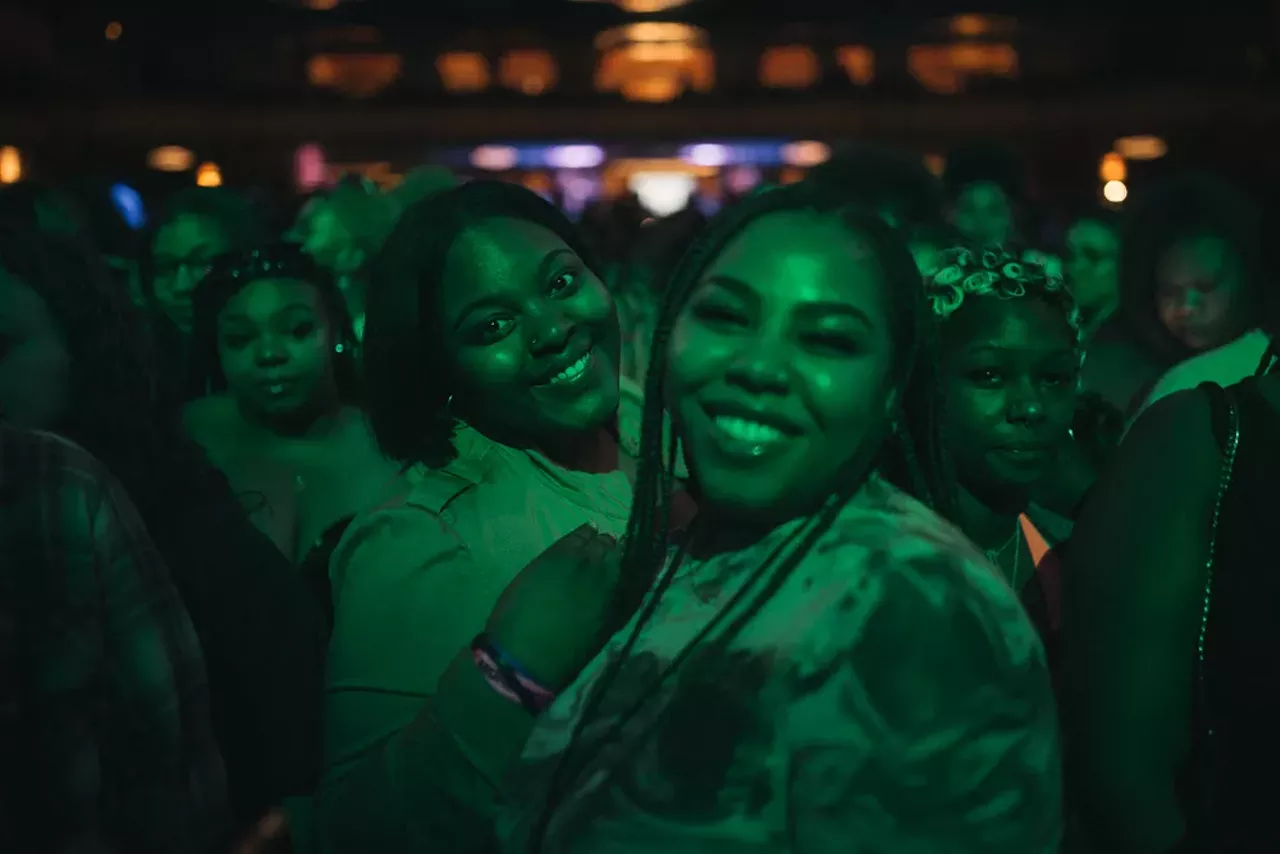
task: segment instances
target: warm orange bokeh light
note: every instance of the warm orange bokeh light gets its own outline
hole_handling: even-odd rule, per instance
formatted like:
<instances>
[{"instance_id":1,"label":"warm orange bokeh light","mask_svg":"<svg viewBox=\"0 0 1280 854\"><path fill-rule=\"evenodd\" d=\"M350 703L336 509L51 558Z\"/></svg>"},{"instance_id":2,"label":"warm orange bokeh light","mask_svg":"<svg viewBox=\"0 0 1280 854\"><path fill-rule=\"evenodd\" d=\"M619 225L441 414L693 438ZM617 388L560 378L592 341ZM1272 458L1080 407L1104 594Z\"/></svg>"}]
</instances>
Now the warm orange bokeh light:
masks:
<instances>
[{"instance_id":1,"label":"warm orange bokeh light","mask_svg":"<svg viewBox=\"0 0 1280 854\"><path fill-rule=\"evenodd\" d=\"M223 182L222 174L220 168L216 163L207 162L200 165L196 172L196 184L201 187L212 188L221 186Z\"/></svg>"},{"instance_id":2,"label":"warm orange bokeh light","mask_svg":"<svg viewBox=\"0 0 1280 854\"><path fill-rule=\"evenodd\" d=\"M548 51L540 49L510 50L502 56L499 65L499 78L503 86L530 96L540 95L554 88L558 77L558 72L555 60Z\"/></svg>"},{"instance_id":3,"label":"warm orange bokeh light","mask_svg":"<svg viewBox=\"0 0 1280 854\"><path fill-rule=\"evenodd\" d=\"M1099 178L1105 182L1124 182L1127 178L1127 164L1124 158L1118 153L1114 151L1106 153L1101 159L1099 166Z\"/></svg>"},{"instance_id":4,"label":"warm orange bokeh light","mask_svg":"<svg viewBox=\"0 0 1280 854\"><path fill-rule=\"evenodd\" d=\"M866 46L856 45L840 47L837 52L837 60L849 78L855 85L864 86L869 84L874 80L875 72L875 52Z\"/></svg>"},{"instance_id":5,"label":"warm orange bokeh light","mask_svg":"<svg viewBox=\"0 0 1280 854\"><path fill-rule=\"evenodd\" d=\"M819 58L813 49L805 45L789 45L768 48L760 59L759 76L762 85L772 88L802 89L811 87L819 80L821 73Z\"/></svg>"},{"instance_id":6,"label":"warm orange bokeh light","mask_svg":"<svg viewBox=\"0 0 1280 854\"><path fill-rule=\"evenodd\" d=\"M959 43L946 45L916 45L908 49L908 68L912 76L926 89L937 94L954 94L963 90L970 78L978 76L1016 78L1019 70L1018 55L1014 48L1007 44Z\"/></svg>"},{"instance_id":7,"label":"warm orange bokeh light","mask_svg":"<svg viewBox=\"0 0 1280 854\"><path fill-rule=\"evenodd\" d=\"M403 65L403 59L397 54L355 53L316 54L307 64L307 74L309 82L316 87L330 89L356 97L370 97L384 90L399 78Z\"/></svg>"},{"instance_id":8,"label":"warm orange bokeh light","mask_svg":"<svg viewBox=\"0 0 1280 854\"><path fill-rule=\"evenodd\" d=\"M697 28L682 24L658 22L641 22L605 31L596 37L596 46L601 55L595 78L595 85L598 91L618 92L628 100L643 102L663 102L673 100L688 90L707 92L714 88L714 58L710 50L703 45L704 34Z\"/></svg>"},{"instance_id":9,"label":"warm orange bokeh light","mask_svg":"<svg viewBox=\"0 0 1280 854\"><path fill-rule=\"evenodd\" d=\"M446 90L453 93L471 93L483 91L490 85L490 69L487 61L481 53L456 51L442 54L437 58L436 65L437 71Z\"/></svg>"},{"instance_id":10,"label":"warm orange bokeh light","mask_svg":"<svg viewBox=\"0 0 1280 854\"><path fill-rule=\"evenodd\" d=\"M24 170L21 153L17 147L13 146L0 147L0 184L13 184L18 182L22 179Z\"/></svg>"}]
</instances>

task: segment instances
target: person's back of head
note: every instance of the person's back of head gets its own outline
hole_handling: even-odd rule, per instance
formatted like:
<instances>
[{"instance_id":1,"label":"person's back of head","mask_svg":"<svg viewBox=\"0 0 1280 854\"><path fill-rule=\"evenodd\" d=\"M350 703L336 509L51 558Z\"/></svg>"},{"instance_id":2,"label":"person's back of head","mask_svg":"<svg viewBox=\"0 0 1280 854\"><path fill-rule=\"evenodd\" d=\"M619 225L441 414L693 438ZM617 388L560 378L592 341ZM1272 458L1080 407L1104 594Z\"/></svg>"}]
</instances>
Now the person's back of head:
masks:
<instances>
[{"instance_id":1,"label":"person's back of head","mask_svg":"<svg viewBox=\"0 0 1280 854\"><path fill-rule=\"evenodd\" d=\"M49 405L31 409L32 427L57 431L83 446L112 470L142 507L164 507L170 490L180 484L183 457L195 459L184 447L178 423L178 403L157 376L153 339L143 316L131 302L127 293L107 276L98 260L82 245L59 235L25 229L0 228L0 270L30 299L36 299L42 316L61 342L61 353L49 353L61 369L28 367L23 375L7 377L0 384L0 396L8 389L22 400L31 399L23 389L37 383ZM3 357L17 368L17 353ZM11 419L22 415L8 407Z\"/></svg>"},{"instance_id":2,"label":"person's back of head","mask_svg":"<svg viewBox=\"0 0 1280 854\"><path fill-rule=\"evenodd\" d=\"M942 220L942 188L940 183L924 166L921 158L901 150L871 145L857 145L839 151L829 160L810 171L807 180L829 186L838 192L847 195L851 202L879 214L891 224L912 231L933 226Z\"/></svg>"}]
</instances>

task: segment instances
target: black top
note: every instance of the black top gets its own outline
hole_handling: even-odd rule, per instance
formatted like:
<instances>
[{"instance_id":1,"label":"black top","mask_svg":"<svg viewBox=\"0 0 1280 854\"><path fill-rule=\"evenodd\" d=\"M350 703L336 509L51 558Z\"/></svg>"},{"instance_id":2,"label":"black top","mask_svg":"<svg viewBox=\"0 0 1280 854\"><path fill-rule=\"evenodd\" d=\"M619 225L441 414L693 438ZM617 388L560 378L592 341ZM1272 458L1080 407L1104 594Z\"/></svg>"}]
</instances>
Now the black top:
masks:
<instances>
[{"instance_id":1,"label":"black top","mask_svg":"<svg viewBox=\"0 0 1280 854\"><path fill-rule=\"evenodd\" d=\"M1199 709L1196 744L1199 791L1190 791L1188 815L1201 852L1280 852L1280 818L1275 813L1280 791L1276 775L1280 766L1280 566L1272 543L1278 505L1275 494L1280 480L1280 416L1259 393L1256 380L1251 378L1227 390L1238 406L1240 438L1232 478L1222 504L1209 600L1210 606L1206 638L1203 700ZM1220 446L1225 447L1229 431L1225 395L1210 387L1214 402L1214 423Z\"/></svg>"},{"instance_id":2,"label":"black top","mask_svg":"<svg viewBox=\"0 0 1280 854\"><path fill-rule=\"evenodd\" d=\"M207 668L213 727L226 764L229 794L235 818L243 825L254 821L286 796L308 794L318 780L321 764L323 687L328 631L323 613L296 568L246 517L225 478L194 449L185 460L157 460L155 465L182 472L169 484L136 480L130 490L183 599L202 646Z\"/></svg>"}]
</instances>

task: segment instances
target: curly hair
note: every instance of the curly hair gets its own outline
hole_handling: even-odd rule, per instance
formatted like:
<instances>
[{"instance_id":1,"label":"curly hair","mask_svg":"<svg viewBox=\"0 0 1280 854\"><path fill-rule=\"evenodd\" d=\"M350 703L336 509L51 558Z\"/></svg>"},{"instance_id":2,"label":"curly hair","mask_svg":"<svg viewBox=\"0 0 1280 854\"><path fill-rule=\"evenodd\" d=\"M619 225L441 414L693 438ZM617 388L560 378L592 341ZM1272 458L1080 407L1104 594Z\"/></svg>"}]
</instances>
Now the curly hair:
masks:
<instances>
[{"instance_id":1,"label":"curly hair","mask_svg":"<svg viewBox=\"0 0 1280 854\"><path fill-rule=\"evenodd\" d=\"M495 181L473 181L428 197L406 208L373 264L366 310L363 355L367 408L375 438L385 455L393 459L440 469L457 456L452 440L455 423L447 407L454 390L439 315L440 294L448 252L459 235L473 225L493 218L512 218L540 225L560 237L602 281L604 272L575 227L558 208L521 186Z\"/></svg>"},{"instance_id":2,"label":"curly hair","mask_svg":"<svg viewBox=\"0 0 1280 854\"><path fill-rule=\"evenodd\" d=\"M1020 258L999 246L988 246L977 250L961 245L945 250L933 259L933 269L924 271L926 297L933 315L940 320L946 320L962 307L967 298L991 297L1006 300L1028 297L1038 298L1059 306L1076 339L1076 346L1080 346L1084 330L1078 308L1073 297L1060 276L1024 255Z\"/></svg>"},{"instance_id":3,"label":"curly hair","mask_svg":"<svg viewBox=\"0 0 1280 854\"><path fill-rule=\"evenodd\" d=\"M191 337L197 374L209 392L224 390L226 386L218 351L217 318L229 300L251 283L267 278L296 280L309 284L318 292L334 336L334 376L341 399L350 404L360 400L360 385L356 363L357 356L353 323L345 298L331 275L321 269L295 244L274 242L227 254L215 260L193 294L193 320Z\"/></svg>"},{"instance_id":4,"label":"curly hair","mask_svg":"<svg viewBox=\"0 0 1280 854\"><path fill-rule=\"evenodd\" d=\"M966 305L977 299L1014 300L1028 298L1042 300L1057 309L1071 330L1078 359L1082 364L1084 327L1074 299L1060 277L1033 261L1017 257L1001 246L988 246L980 249L958 244L941 252L932 268L924 272L924 293L935 328L939 330ZM902 457L900 448L890 447L881 470L889 480L922 500L945 518L953 518L958 488L952 468L939 434L943 391L940 381L940 363L920 371L921 382L932 384L908 400L904 415L904 430L918 442L932 441L937 451L922 463L923 472ZM941 355L935 350L935 360Z\"/></svg>"}]
</instances>

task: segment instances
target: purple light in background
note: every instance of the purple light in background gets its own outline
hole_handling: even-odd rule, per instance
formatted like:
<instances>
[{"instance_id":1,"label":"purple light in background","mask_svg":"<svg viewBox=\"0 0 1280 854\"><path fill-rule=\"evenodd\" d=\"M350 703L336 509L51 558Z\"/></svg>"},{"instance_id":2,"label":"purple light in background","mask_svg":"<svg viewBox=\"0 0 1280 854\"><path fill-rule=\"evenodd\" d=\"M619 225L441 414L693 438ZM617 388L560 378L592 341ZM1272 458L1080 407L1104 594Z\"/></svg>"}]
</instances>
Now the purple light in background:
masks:
<instances>
[{"instance_id":1,"label":"purple light in background","mask_svg":"<svg viewBox=\"0 0 1280 854\"><path fill-rule=\"evenodd\" d=\"M603 149L595 145L580 144L553 147L547 151L546 160L549 166L559 169L589 169L597 167L603 163L606 156Z\"/></svg>"},{"instance_id":2,"label":"purple light in background","mask_svg":"<svg viewBox=\"0 0 1280 854\"><path fill-rule=\"evenodd\" d=\"M313 191L327 184L327 164L326 155L323 148L315 143L308 143L299 147L294 153L294 171L295 183L298 189L303 192Z\"/></svg>"},{"instance_id":3,"label":"purple light in background","mask_svg":"<svg viewBox=\"0 0 1280 854\"><path fill-rule=\"evenodd\" d=\"M599 180L590 176L577 173L557 173L557 180L562 192L562 207L573 219L581 216L587 204L599 195L601 189Z\"/></svg>"},{"instance_id":4,"label":"purple light in background","mask_svg":"<svg viewBox=\"0 0 1280 854\"><path fill-rule=\"evenodd\" d=\"M711 168L716 168L724 166L729 163L732 153L731 149L727 146L711 143L701 143L685 147L681 152L681 159L695 166Z\"/></svg>"},{"instance_id":5,"label":"purple light in background","mask_svg":"<svg viewBox=\"0 0 1280 854\"><path fill-rule=\"evenodd\" d=\"M732 194L740 196L749 192L759 184L762 178L760 170L752 166L745 165L732 168L725 177L725 185Z\"/></svg>"}]
</instances>

